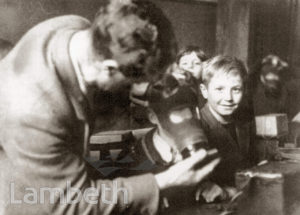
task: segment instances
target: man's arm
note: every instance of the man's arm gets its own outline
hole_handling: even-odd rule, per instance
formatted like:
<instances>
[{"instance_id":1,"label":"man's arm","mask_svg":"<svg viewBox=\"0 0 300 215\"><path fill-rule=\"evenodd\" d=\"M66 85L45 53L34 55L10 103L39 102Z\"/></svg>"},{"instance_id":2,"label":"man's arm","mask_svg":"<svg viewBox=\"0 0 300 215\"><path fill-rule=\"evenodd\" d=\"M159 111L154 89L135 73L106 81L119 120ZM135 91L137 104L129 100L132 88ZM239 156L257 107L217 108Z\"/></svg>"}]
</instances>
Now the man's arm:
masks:
<instances>
[{"instance_id":1,"label":"man's arm","mask_svg":"<svg viewBox=\"0 0 300 215\"><path fill-rule=\"evenodd\" d=\"M63 200L61 195L55 195L52 203L48 193L45 197L45 203L34 207L23 202L21 208L31 214L38 214L42 211L51 211L51 214L111 214L127 212L130 214L154 214L157 212L159 199L159 189L163 189L170 188L182 185L192 185L202 180L217 164L219 160L215 160L201 169L195 171L192 167L206 156L206 152L202 150L198 152L191 157L178 163L167 170L156 175L148 174L134 177L124 178L119 178L112 180L91 180L88 176L86 169L86 162L76 154L70 150L71 143L66 141L61 135L55 134L59 129L49 127L43 120L39 121L35 118L35 123L31 123L31 120L24 120L21 127L15 127L11 129L7 126L3 141L5 141L5 136L11 138L9 144L5 145L5 150L9 152L8 154L15 163L14 176L20 180L16 181L23 187L29 187L38 190L45 187L58 189L63 191ZM15 194L18 199L26 195L26 190L21 189ZM17 176L22 171L22 177ZM16 205L10 205L14 208Z\"/></svg>"}]
</instances>

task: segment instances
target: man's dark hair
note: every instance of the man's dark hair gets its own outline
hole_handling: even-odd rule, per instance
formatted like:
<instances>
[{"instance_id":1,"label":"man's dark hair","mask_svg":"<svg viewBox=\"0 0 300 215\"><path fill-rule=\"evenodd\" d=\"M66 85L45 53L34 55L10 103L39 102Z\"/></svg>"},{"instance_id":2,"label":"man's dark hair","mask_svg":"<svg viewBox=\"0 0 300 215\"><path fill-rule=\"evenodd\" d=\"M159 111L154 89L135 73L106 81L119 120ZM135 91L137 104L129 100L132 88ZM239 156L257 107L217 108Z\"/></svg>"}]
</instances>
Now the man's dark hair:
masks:
<instances>
[{"instance_id":1,"label":"man's dark hair","mask_svg":"<svg viewBox=\"0 0 300 215\"><path fill-rule=\"evenodd\" d=\"M96 16L92 26L93 44L96 53L100 56L107 58L112 58L121 61L126 61L127 55L134 51L144 50L136 56L137 60L121 66L121 70L125 76L135 77L144 76L152 77L164 71L168 65L174 61L177 50L177 46L176 41L171 24L161 10L152 3L146 0L111 0L106 6L100 9Z\"/></svg>"},{"instance_id":2,"label":"man's dark hair","mask_svg":"<svg viewBox=\"0 0 300 215\"><path fill-rule=\"evenodd\" d=\"M0 60L6 56L8 52L12 49L13 45L8 41L0 38Z\"/></svg>"}]
</instances>

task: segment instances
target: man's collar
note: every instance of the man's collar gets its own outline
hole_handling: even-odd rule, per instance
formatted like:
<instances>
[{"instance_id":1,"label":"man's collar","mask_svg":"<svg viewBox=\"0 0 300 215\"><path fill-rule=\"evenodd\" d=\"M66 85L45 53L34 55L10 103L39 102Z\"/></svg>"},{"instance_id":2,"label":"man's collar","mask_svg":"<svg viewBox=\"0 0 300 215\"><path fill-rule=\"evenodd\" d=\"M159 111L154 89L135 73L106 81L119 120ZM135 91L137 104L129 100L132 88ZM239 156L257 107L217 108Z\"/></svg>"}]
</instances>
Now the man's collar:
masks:
<instances>
[{"instance_id":1,"label":"man's collar","mask_svg":"<svg viewBox=\"0 0 300 215\"><path fill-rule=\"evenodd\" d=\"M83 120L90 121L89 113L86 112L90 109L86 98L81 90L75 70L70 57L69 49L70 41L72 37L77 31L74 29L69 29L71 30L66 30L59 32L55 39L52 45L52 58L54 62L55 68L56 66L56 71L63 85L64 90L69 96L72 103L74 107L78 118Z\"/></svg>"},{"instance_id":2,"label":"man's collar","mask_svg":"<svg viewBox=\"0 0 300 215\"><path fill-rule=\"evenodd\" d=\"M84 95L87 95L87 88L86 84L84 80L83 74L82 74L80 66L77 60L76 53L76 45L74 42L73 37L74 39L74 35L73 35L70 41L69 50L71 63L72 63L76 76L80 87L80 89Z\"/></svg>"}]
</instances>

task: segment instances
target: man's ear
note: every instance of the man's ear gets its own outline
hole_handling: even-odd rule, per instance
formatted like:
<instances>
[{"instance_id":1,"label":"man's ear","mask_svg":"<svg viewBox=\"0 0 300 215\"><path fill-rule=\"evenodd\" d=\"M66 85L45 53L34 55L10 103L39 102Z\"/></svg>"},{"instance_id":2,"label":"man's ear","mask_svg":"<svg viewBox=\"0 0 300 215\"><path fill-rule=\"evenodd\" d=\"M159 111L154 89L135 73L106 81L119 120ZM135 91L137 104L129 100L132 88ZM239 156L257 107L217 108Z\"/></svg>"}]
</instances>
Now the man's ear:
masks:
<instances>
[{"instance_id":1,"label":"man's ear","mask_svg":"<svg viewBox=\"0 0 300 215\"><path fill-rule=\"evenodd\" d=\"M107 59L105 60L104 60L101 62L103 69L107 70L110 73L112 73L119 70L119 66L117 62L118 61L116 61L112 59Z\"/></svg>"},{"instance_id":2,"label":"man's ear","mask_svg":"<svg viewBox=\"0 0 300 215\"><path fill-rule=\"evenodd\" d=\"M157 116L154 112L153 110L149 109L148 110L148 117L149 121L153 124L158 125L159 123Z\"/></svg>"},{"instance_id":3,"label":"man's ear","mask_svg":"<svg viewBox=\"0 0 300 215\"><path fill-rule=\"evenodd\" d=\"M209 98L208 97L207 87L203 84L200 84L200 89L202 94L205 99Z\"/></svg>"}]
</instances>

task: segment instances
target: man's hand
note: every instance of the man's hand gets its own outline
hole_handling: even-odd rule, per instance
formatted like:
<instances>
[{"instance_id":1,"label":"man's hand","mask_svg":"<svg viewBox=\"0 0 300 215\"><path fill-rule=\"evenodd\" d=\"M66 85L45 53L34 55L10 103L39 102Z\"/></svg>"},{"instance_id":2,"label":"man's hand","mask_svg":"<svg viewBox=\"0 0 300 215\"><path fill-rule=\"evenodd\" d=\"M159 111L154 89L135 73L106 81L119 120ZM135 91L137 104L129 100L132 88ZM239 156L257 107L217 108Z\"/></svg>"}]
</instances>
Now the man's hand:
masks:
<instances>
[{"instance_id":1,"label":"man's hand","mask_svg":"<svg viewBox=\"0 0 300 215\"><path fill-rule=\"evenodd\" d=\"M172 166L167 170L155 175L158 185L161 190L173 187L182 186L190 186L195 185L202 181L208 174L210 174L220 161L219 158L213 160L201 168L199 169L192 168L198 163L204 159L208 153L204 150L199 150L194 154L190 157L184 160L179 162ZM211 151L209 154L213 154Z\"/></svg>"}]
</instances>

